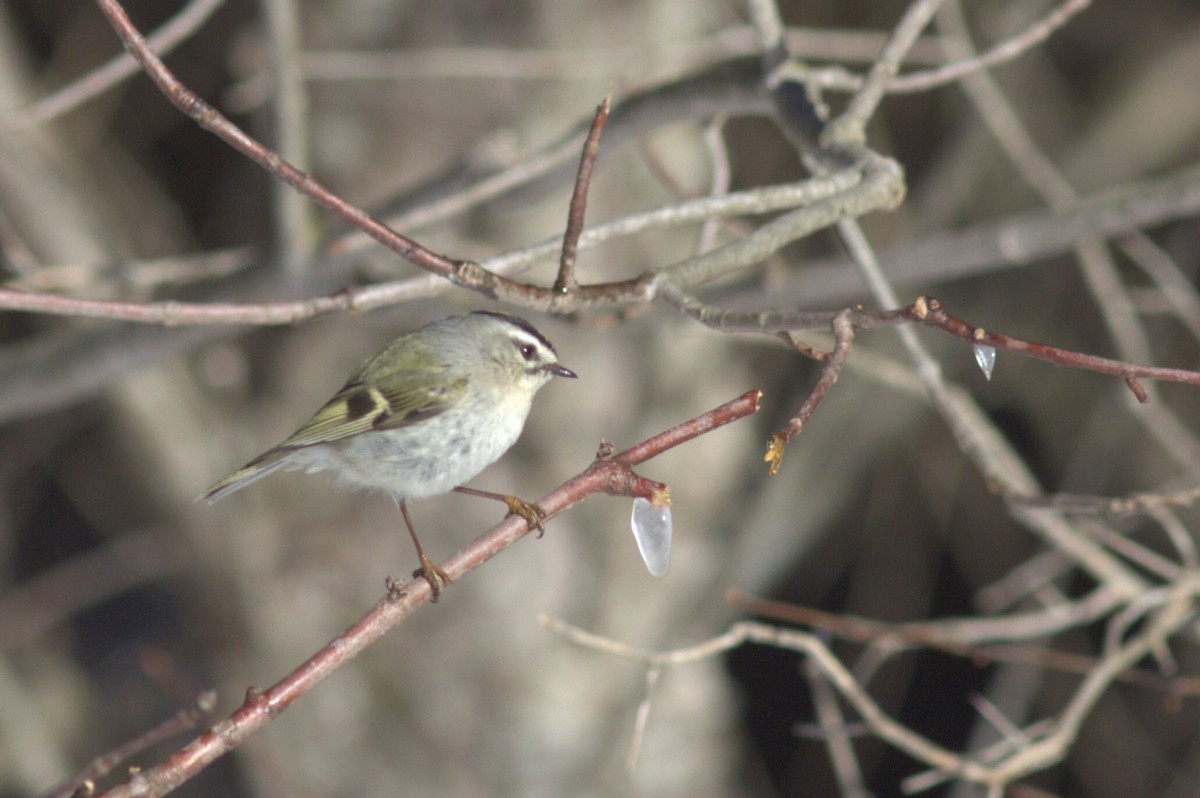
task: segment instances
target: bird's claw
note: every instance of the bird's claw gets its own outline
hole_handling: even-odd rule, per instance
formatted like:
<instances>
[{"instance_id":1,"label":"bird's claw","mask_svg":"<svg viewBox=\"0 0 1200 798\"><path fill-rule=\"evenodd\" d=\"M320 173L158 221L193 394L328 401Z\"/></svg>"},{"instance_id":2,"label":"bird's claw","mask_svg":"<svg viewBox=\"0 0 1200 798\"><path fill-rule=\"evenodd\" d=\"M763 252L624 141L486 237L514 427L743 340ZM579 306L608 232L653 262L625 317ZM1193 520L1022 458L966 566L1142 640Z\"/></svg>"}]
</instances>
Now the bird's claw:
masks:
<instances>
[{"instance_id":1,"label":"bird's claw","mask_svg":"<svg viewBox=\"0 0 1200 798\"><path fill-rule=\"evenodd\" d=\"M544 533L544 527L542 522L546 515L545 511L536 503L527 502L515 496L505 495L503 499L509 509L509 514L518 516L525 520L531 530L538 530L540 538Z\"/></svg>"},{"instance_id":2,"label":"bird's claw","mask_svg":"<svg viewBox=\"0 0 1200 798\"><path fill-rule=\"evenodd\" d=\"M421 567L413 572L414 578L422 577L429 583L432 593L431 602L435 603L439 600L442 589L449 585L452 581L448 573L425 555L421 553Z\"/></svg>"}]
</instances>

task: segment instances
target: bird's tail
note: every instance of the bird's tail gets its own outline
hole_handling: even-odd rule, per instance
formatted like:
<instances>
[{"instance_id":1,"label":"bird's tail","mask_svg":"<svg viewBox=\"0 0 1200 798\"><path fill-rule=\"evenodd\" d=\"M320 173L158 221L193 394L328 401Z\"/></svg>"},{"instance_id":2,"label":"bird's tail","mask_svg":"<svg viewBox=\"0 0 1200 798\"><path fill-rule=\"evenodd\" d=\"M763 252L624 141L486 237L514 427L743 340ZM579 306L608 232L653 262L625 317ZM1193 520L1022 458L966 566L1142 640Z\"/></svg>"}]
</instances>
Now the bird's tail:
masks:
<instances>
[{"instance_id":1,"label":"bird's tail","mask_svg":"<svg viewBox=\"0 0 1200 798\"><path fill-rule=\"evenodd\" d=\"M286 451L272 450L253 460L242 468L214 484L203 494L197 498L197 502L202 499L212 504L272 473L286 464Z\"/></svg>"}]
</instances>

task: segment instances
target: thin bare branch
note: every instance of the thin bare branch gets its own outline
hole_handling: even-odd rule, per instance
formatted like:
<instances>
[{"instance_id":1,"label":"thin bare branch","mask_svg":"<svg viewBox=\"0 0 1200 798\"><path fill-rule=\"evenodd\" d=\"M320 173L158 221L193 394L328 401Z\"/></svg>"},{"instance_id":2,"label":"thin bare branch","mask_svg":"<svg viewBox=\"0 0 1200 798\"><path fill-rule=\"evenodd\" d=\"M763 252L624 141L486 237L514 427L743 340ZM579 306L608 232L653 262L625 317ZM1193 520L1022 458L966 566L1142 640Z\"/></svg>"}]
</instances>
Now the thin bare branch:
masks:
<instances>
[{"instance_id":1,"label":"thin bare branch","mask_svg":"<svg viewBox=\"0 0 1200 798\"><path fill-rule=\"evenodd\" d=\"M579 238L583 229L588 193L603 131L610 113L611 97L607 97L597 108L585 142L569 208L567 228L564 234L558 275L554 284L554 290L567 294L578 288L575 272Z\"/></svg>"},{"instance_id":2,"label":"thin bare branch","mask_svg":"<svg viewBox=\"0 0 1200 798\"><path fill-rule=\"evenodd\" d=\"M169 101L203 128L212 133L272 174L353 224L402 257L420 267L453 280L465 264L435 253L392 229L382 222L329 191L313 177L291 165L235 125L181 82L149 47L145 39L133 24L118 0L95 0L126 48Z\"/></svg>"},{"instance_id":3,"label":"thin bare branch","mask_svg":"<svg viewBox=\"0 0 1200 798\"><path fill-rule=\"evenodd\" d=\"M868 122L873 116L886 91L887 86L895 77L904 58L937 11L943 0L914 0L909 5L904 15L892 31L887 43L864 80L863 85L858 89L841 115L829 122L824 133L824 141L828 143L862 143L865 139L865 129Z\"/></svg>"},{"instance_id":4,"label":"thin bare branch","mask_svg":"<svg viewBox=\"0 0 1200 798\"><path fill-rule=\"evenodd\" d=\"M122 764L152 747L185 731L193 729L213 712L216 706L217 694L212 690L205 690L198 695L192 705L181 709L170 718L134 739L94 759L76 775L44 794L40 798L64 798L75 795L90 795L94 793L96 781L105 777Z\"/></svg>"},{"instance_id":5,"label":"thin bare branch","mask_svg":"<svg viewBox=\"0 0 1200 798\"><path fill-rule=\"evenodd\" d=\"M969 74L985 70L1016 59L1041 44L1075 17L1092 5L1093 0L1064 0L1061 4L1053 8L1041 18L1036 20L1017 34L995 44L979 54L964 57L941 66L926 70L916 71L893 78L887 86L888 93L902 93L924 91L956 81Z\"/></svg>"},{"instance_id":6,"label":"thin bare branch","mask_svg":"<svg viewBox=\"0 0 1200 798\"><path fill-rule=\"evenodd\" d=\"M1018 748L1007 747L1006 754L992 760L956 754L907 728L886 714L821 640L812 634L750 622L735 623L726 633L689 648L657 653L644 652L555 620L543 622L575 643L609 654L642 661L650 666L676 665L713 657L749 642L791 650L804 655L855 710L877 737L941 772L985 787L1000 787L1059 762L1078 736L1081 724L1110 685L1163 640L1196 617L1192 601L1200 587L1200 579L1194 577L1172 587L1161 602L1163 609L1139 632L1092 665L1060 715L1058 723L1046 728L1036 737L1027 728L1028 744Z\"/></svg>"},{"instance_id":7,"label":"thin bare branch","mask_svg":"<svg viewBox=\"0 0 1200 798\"><path fill-rule=\"evenodd\" d=\"M1178 369L1147 366L1085 354L992 332L956 318L945 312L940 301L933 298L920 297L912 306L913 316L922 323L948 333L969 344L989 346L999 351L1005 351L1050 362L1056 365L1086 370L1121 378L1134 388L1130 381L1145 379L1175 382L1192 385L1200 385L1200 372Z\"/></svg>"},{"instance_id":8,"label":"thin bare branch","mask_svg":"<svg viewBox=\"0 0 1200 798\"><path fill-rule=\"evenodd\" d=\"M19 130L43 124L76 108L139 72L139 64L128 54L122 54L81 78L61 88L0 123L0 127L12 130ZM145 40L153 51L166 55L193 34L224 4L225 0L193 0Z\"/></svg>"},{"instance_id":9,"label":"thin bare branch","mask_svg":"<svg viewBox=\"0 0 1200 798\"><path fill-rule=\"evenodd\" d=\"M764 460L769 463L769 474L774 477L779 471L787 442L802 431L805 424L815 411L830 389L837 381L850 353L855 331L851 319L853 310L845 310L835 316L831 325L836 344L829 356L825 358L821 376L798 410L783 429L773 433Z\"/></svg>"}]
</instances>

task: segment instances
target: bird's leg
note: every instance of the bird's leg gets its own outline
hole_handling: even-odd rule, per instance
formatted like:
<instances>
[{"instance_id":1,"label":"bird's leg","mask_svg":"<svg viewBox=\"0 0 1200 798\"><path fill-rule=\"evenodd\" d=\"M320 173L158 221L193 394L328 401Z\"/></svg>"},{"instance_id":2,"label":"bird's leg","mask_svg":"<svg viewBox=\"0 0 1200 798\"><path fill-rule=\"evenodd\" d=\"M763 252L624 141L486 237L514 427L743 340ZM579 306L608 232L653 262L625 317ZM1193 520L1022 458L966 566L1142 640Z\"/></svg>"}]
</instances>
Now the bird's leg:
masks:
<instances>
[{"instance_id":1,"label":"bird's leg","mask_svg":"<svg viewBox=\"0 0 1200 798\"><path fill-rule=\"evenodd\" d=\"M431 560L424 552L416 533L404 500L398 500L398 504L418 554L421 567L412 573L414 577L420 576L425 578L431 587L432 595L431 601L436 603L440 596L441 590L452 581L448 574Z\"/></svg>"},{"instance_id":2,"label":"bird's leg","mask_svg":"<svg viewBox=\"0 0 1200 798\"><path fill-rule=\"evenodd\" d=\"M544 532L542 521L545 516L545 512L539 505L525 501L515 496L484 491L462 486L458 486L454 491L470 495L502 501L508 506L510 515L517 515L526 521L530 529L537 529L540 537Z\"/></svg>"}]
</instances>

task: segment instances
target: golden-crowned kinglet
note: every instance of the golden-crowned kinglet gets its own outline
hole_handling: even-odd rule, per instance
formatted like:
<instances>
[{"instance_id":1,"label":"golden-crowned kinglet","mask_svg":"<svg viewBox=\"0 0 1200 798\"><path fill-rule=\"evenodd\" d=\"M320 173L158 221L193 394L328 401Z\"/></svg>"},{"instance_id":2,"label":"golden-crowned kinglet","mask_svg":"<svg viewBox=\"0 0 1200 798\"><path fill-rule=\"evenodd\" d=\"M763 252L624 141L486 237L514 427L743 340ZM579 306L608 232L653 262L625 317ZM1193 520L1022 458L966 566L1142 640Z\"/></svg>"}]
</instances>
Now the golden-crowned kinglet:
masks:
<instances>
[{"instance_id":1,"label":"golden-crowned kinglet","mask_svg":"<svg viewBox=\"0 0 1200 798\"><path fill-rule=\"evenodd\" d=\"M294 434L211 487L202 497L212 503L279 469L333 472L338 480L350 486L379 489L392 495L399 505L422 563L418 572L429 581L435 598L450 579L425 555L408 514L406 502L455 490L505 501L510 510L540 529L541 509L517 498L460 487L508 450L520 435L535 393L554 376L576 378L576 374L558 363L554 346L527 321L506 313L480 311L441 319L395 340L352 374L343 388Z\"/></svg>"}]
</instances>

